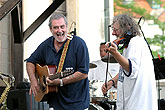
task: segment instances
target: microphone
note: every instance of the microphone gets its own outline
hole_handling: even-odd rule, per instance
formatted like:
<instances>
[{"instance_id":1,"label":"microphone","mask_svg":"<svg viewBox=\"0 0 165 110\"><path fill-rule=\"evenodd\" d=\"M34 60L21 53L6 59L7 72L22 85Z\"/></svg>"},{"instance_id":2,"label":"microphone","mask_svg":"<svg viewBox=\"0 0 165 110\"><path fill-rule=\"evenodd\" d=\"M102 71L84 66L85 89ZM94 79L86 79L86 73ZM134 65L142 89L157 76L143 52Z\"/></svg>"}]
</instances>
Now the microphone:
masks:
<instances>
[{"instance_id":1,"label":"microphone","mask_svg":"<svg viewBox=\"0 0 165 110\"><path fill-rule=\"evenodd\" d=\"M73 32L72 30L70 33L72 35L76 35L76 28L75 27Z\"/></svg>"},{"instance_id":2,"label":"microphone","mask_svg":"<svg viewBox=\"0 0 165 110\"><path fill-rule=\"evenodd\" d=\"M69 33L72 35L76 35L76 24L77 23L73 22L72 21L71 28L74 23L74 30Z\"/></svg>"},{"instance_id":3,"label":"microphone","mask_svg":"<svg viewBox=\"0 0 165 110\"><path fill-rule=\"evenodd\" d=\"M74 29L73 34L76 35L76 27L74 27Z\"/></svg>"}]
</instances>

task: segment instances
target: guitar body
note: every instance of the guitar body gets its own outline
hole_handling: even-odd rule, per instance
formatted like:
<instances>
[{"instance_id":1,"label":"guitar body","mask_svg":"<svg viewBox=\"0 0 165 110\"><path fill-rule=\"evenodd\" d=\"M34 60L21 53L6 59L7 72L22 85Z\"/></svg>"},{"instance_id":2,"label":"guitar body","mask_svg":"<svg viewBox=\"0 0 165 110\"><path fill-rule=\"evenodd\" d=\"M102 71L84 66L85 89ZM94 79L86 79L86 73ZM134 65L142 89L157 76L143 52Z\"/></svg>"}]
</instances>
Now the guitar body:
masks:
<instances>
[{"instance_id":1,"label":"guitar body","mask_svg":"<svg viewBox=\"0 0 165 110\"><path fill-rule=\"evenodd\" d=\"M46 83L46 77L47 77L51 74L55 74L56 72L56 66L51 66L53 65L49 66L45 65L46 66L41 66L38 64L36 64L36 71L38 79L39 85L40 83L40 92L39 90L36 96L35 95L35 100L39 102L43 99L44 96L50 92L57 92L58 90L56 86L55 86L51 87L53 86L48 86Z\"/></svg>"},{"instance_id":2,"label":"guitar body","mask_svg":"<svg viewBox=\"0 0 165 110\"><path fill-rule=\"evenodd\" d=\"M58 78L62 78L70 75L74 73L73 68L69 68L62 72L57 73L56 70L56 66L54 65L53 67L52 65L48 66L46 65L42 66L38 64L36 64L36 77L40 86L40 91L37 91L37 95L34 96L36 101L38 101L39 102L45 100L43 99L47 99L43 97L50 92L58 92L58 90L57 86L48 86L46 82L46 78L49 77L50 80L53 80Z\"/></svg>"}]
</instances>

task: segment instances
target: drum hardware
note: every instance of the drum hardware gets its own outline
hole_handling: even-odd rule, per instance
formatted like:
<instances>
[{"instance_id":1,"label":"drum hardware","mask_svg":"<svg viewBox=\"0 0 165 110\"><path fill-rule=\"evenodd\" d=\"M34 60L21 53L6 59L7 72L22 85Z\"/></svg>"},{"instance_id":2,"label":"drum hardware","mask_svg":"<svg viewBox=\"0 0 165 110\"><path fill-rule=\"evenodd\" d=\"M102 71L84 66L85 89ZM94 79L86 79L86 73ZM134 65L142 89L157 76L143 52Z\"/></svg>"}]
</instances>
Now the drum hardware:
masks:
<instances>
[{"instance_id":1,"label":"drum hardware","mask_svg":"<svg viewBox=\"0 0 165 110\"><path fill-rule=\"evenodd\" d=\"M96 68L98 66L96 64L90 63L89 66L90 69Z\"/></svg>"},{"instance_id":2,"label":"drum hardware","mask_svg":"<svg viewBox=\"0 0 165 110\"><path fill-rule=\"evenodd\" d=\"M101 106L103 109L104 110L112 110L112 106L109 102L108 97L106 100L105 98L101 100L96 100L92 102L93 104Z\"/></svg>"},{"instance_id":3,"label":"drum hardware","mask_svg":"<svg viewBox=\"0 0 165 110\"><path fill-rule=\"evenodd\" d=\"M96 97L96 95L94 95L94 92L99 88L95 87L90 87L91 92L92 90L91 95L92 97Z\"/></svg>"},{"instance_id":4,"label":"drum hardware","mask_svg":"<svg viewBox=\"0 0 165 110\"><path fill-rule=\"evenodd\" d=\"M110 101L116 101L117 99L117 90L114 88L112 88L109 90L109 94L110 98L109 96Z\"/></svg>"},{"instance_id":5,"label":"drum hardware","mask_svg":"<svg viewBox=\"0 0 165 110\"><path fill-rule=\"evenodd\" d=\"M90 84L89 82L90 88L90 95L93 99L93 97L100 98L100 97L103 98L104 96L102 92L101 87L103 85L104 81L100 80L90 80Z\"/></svg>"},{"instance_id":6,"label":"drum hardware","mask_svg":"<svg viewBox=\"0 0 165 110\"><path fill-rule=\"evenodd\" d=\"M112 110L112 105L108 103L108 99L105 100L100 102L100 106L103 108L105 109L103 110Z\"/></svg>"},{"instance_id":7,"label":"drum hardware","mask_svg":"<svg viewBox=\"0 0 165 110\"><path fill-rule=\"evenodd\" d=\"M105 81L95 80L91 80L90 83L90 102L95 105L97 105L103 108L103 109L104 110L115 110L116 106L117 90L114 88L110 89L107 93L107 96L104 96L101 90L101 86L104 82ZM101 109L97 109L98 108L94 109L89 109L92 110L103 110Z\"/></svg>"},{"instance_id":8,"label":"drum hardware","mask_svg":"<svg viewBox=\"0 0 165 110\"><path fill-rule=\"evenodd\" d=\"M104 56L101 60L104 62L113 63L117 63L116 59L115 59L111 54L109 59L108 56Z\"/></svg>"},{"instance_id":9,"label":"drum hardware","mask_svg":"<svg viewBox=\"0 0 165 110\"><path fill-rule=\"evenodd\" d=\"M97 87L90 87L88 88L94 91L98 90L97 89Z\"/></svg>"},{"instance_id":10,"label":"drum hardware","mask_svg":"<svg viewBox=\"0 0 165 110\"><path fill-rule=\"evenodd\" d=\"M89 110L104 110L102 107L97 104L90 103L89 108Z\"/></svg>"}]
</instances>

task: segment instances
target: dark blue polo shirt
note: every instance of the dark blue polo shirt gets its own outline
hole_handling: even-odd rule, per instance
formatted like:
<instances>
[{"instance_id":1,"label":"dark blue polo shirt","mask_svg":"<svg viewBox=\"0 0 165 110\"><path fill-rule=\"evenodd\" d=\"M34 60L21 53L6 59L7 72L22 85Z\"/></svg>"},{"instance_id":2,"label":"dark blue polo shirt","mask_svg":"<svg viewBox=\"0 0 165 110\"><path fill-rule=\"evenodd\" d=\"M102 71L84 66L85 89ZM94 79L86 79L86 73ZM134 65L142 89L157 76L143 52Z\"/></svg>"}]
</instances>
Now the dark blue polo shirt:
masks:
<instances>
[{"instance_id":1,"label":"dark blue polo shirt","mask_svg":"<svg viewBox=\"0 0 165 110\"><path fill-rule=\"evenodd\" d=\"M73 83L62 86L63 87L58 86L58 93L52 93L51 97L49 97L49 105L55 108L55 110L84 110L84 109L89 107L89 100L90 102L89 95L89 85L88 78L85 79L74 83ZM72 68L75 70L73 71L78 71L85 74L88 74L89 68L89 57L88 50L86 44L83 39L79 38L81 37L73 36L73 38L70 42L65 60L63 67L63 71L64 70L67 68ZM40 64L50 65L54 65L58 66L59 61L61 56L64 45L62 47L57 54L53 44L54 40L54 36L50 37L39 45L38 47L27 60L27 62L31 62L35 64L37 63Z\"/></svg>"}]
</instances>

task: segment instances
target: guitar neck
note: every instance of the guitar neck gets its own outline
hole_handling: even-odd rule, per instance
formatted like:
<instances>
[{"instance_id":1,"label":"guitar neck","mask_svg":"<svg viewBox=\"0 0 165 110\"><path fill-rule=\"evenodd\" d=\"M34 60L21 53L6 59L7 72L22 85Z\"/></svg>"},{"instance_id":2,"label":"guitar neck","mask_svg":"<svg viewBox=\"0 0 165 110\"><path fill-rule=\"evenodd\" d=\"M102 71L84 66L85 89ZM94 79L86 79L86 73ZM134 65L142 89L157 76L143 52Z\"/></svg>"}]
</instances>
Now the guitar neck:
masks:
<instances>
[{"instance_id":1,"label":"guitar neck","mask_svg":"<svg viewBox=\"0 0 165 110\"><path fill-rule=\"evenodd\" d=\"M61 76L61 74L56 72L55 74L49 76L49 79L52 80L57 79L55 78L60 78Z\"/></svg>"},{"instance_id":2,"label":"guitar neck","mask_svg":"<svg viewBox=\"0 0 165 110\"><path fill-rule=\"evenodd\" d=\"M62 78L68 76L69 74L64 73L66 72L58 72L57 74L57 72L54 74L49 76L49 79L52 80L59 78Z\"/></svg>"}]
</instances>

